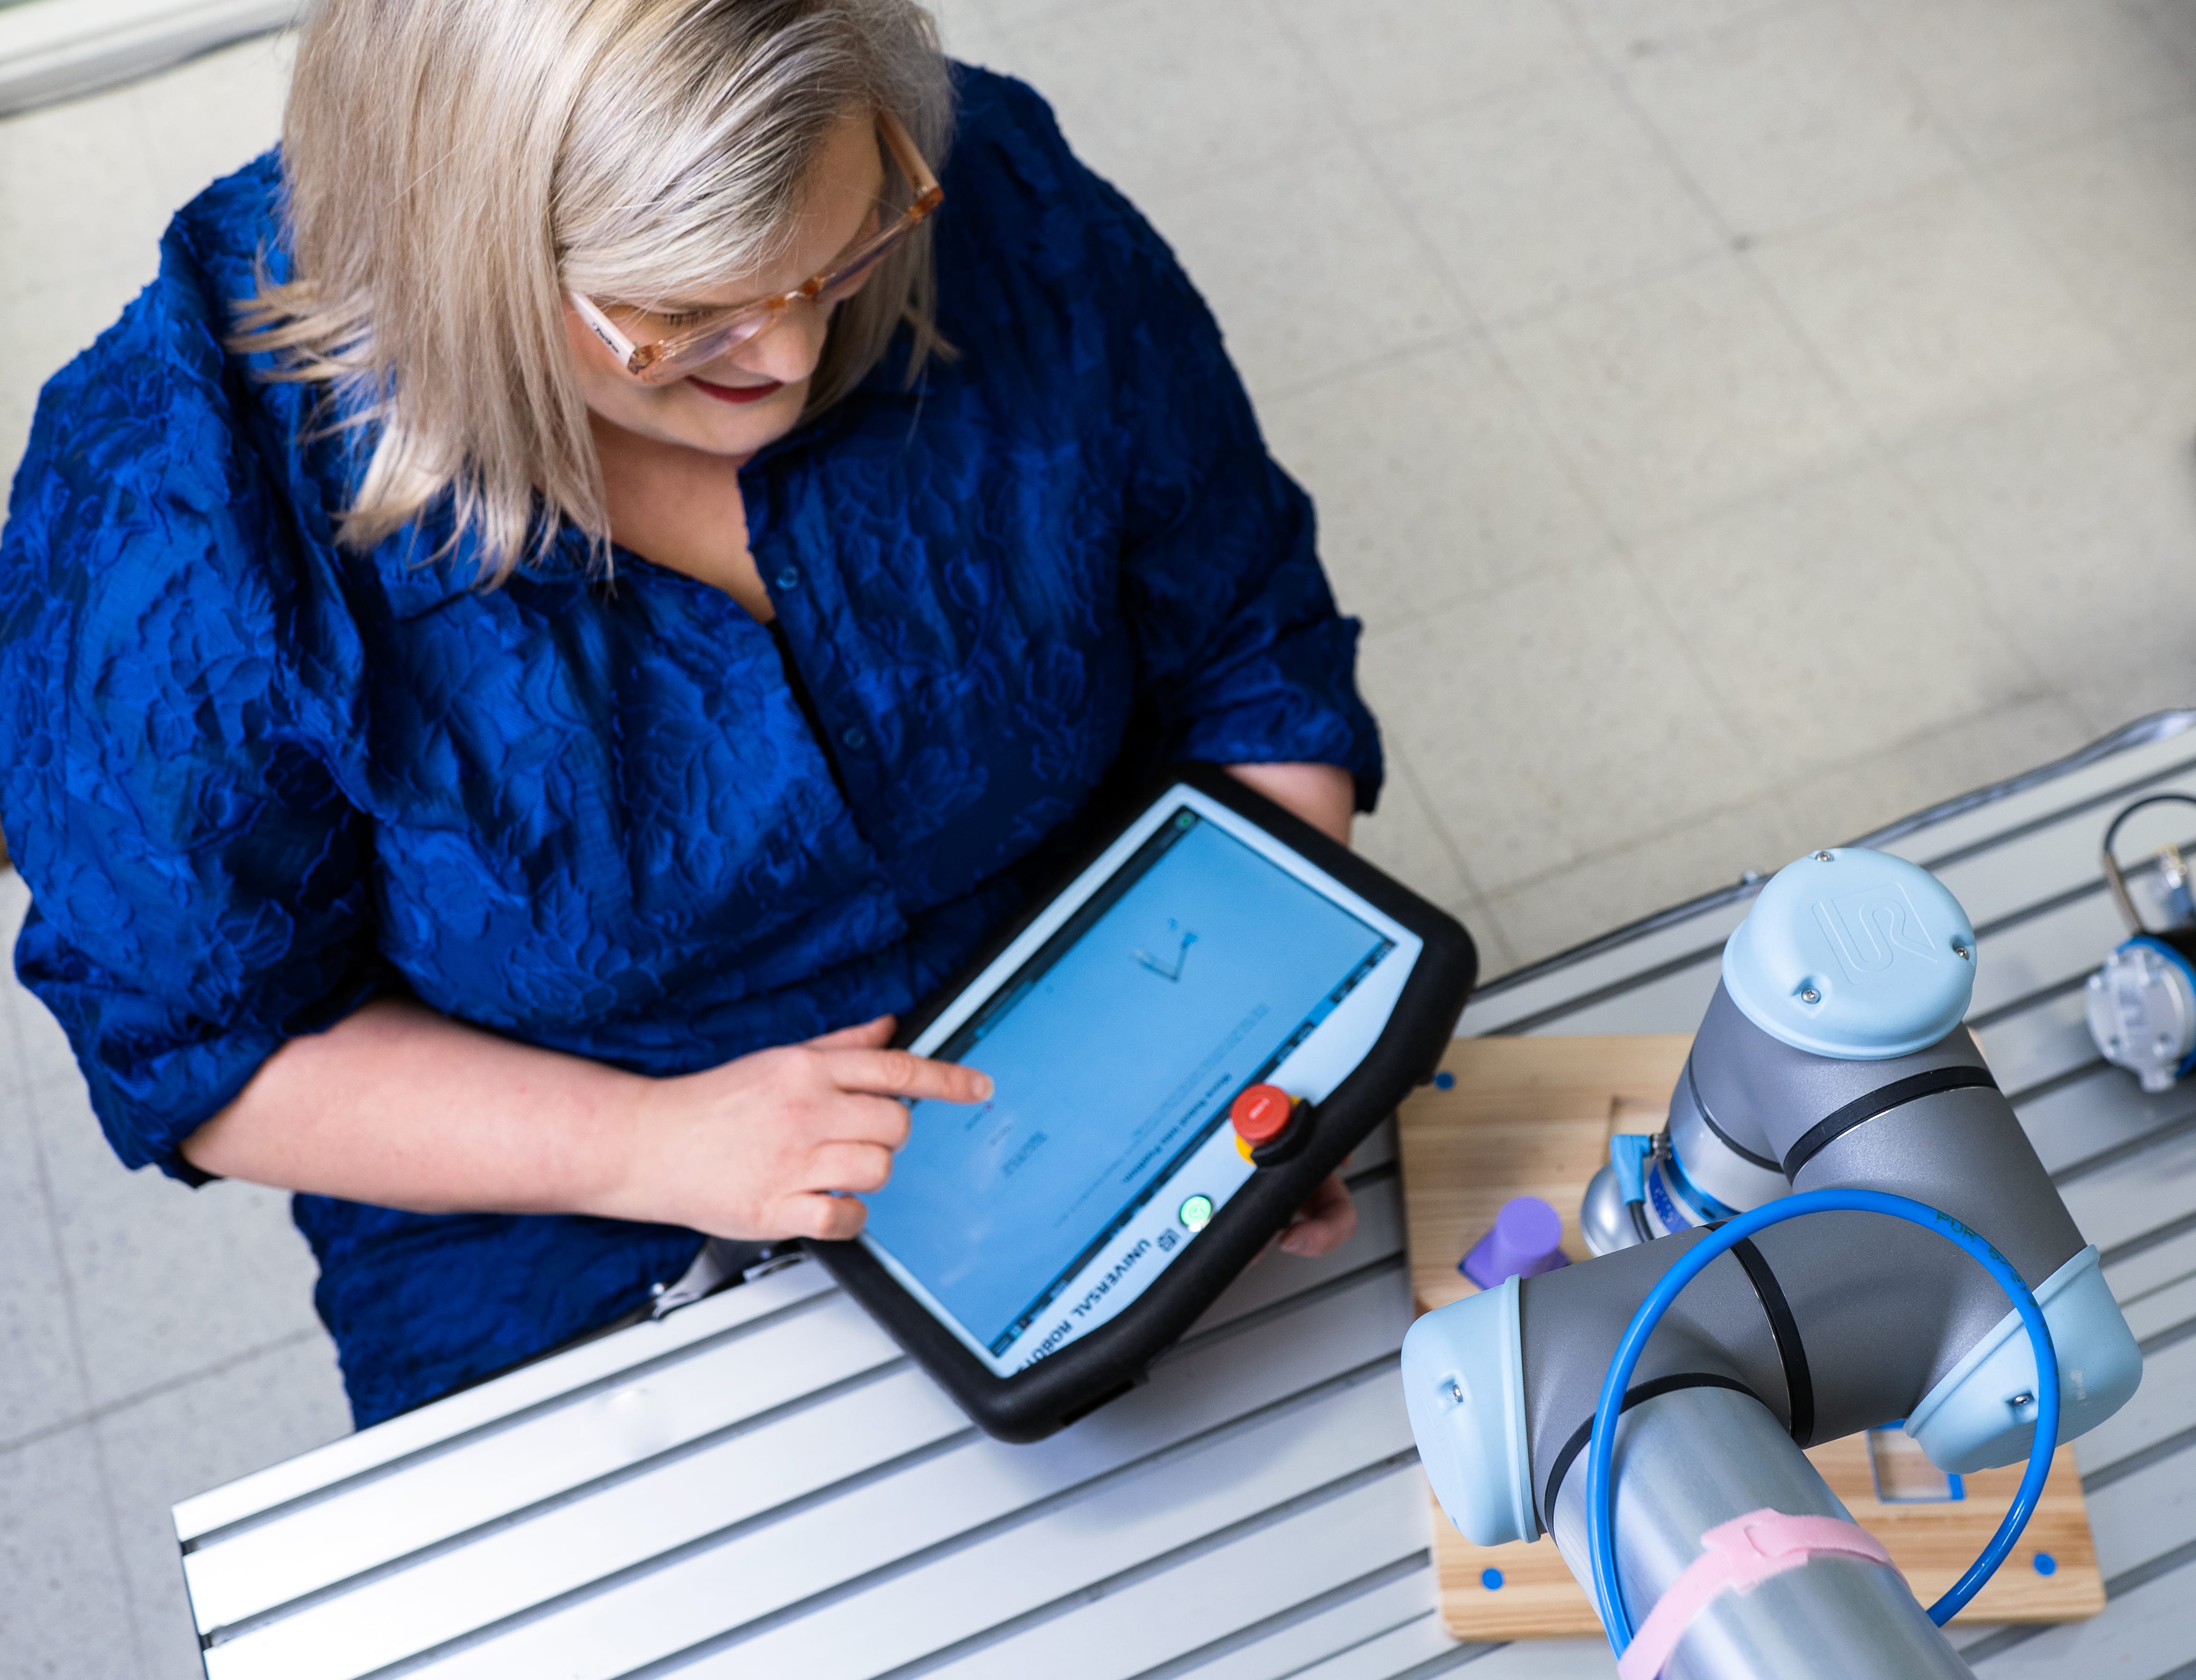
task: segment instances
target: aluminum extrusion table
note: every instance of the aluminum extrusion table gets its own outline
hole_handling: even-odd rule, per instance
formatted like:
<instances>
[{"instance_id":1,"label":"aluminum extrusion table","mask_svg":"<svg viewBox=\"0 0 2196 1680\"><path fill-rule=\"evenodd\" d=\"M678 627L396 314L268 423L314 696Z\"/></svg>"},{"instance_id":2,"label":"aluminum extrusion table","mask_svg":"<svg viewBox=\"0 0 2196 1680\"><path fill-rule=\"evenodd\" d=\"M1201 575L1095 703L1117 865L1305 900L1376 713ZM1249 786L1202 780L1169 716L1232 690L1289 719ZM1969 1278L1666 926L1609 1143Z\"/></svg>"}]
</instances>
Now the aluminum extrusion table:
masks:
<instances>
[{"instance_id":1,"label":"aluminum extrusion table","mask_svg":"<svg viewBox=\"0 0 2196 1680\"><path fill-rule=\"evenodd\" d=\"M1342 1252L1318 1262L1271 1256L1248 1272L1136 1392L1046 1443L1010 1447L985 1440L815 1265L799 1265L549 1359L178 1505L176 1521L210 1680L529 1680L752 1676L807 1680L1044 1676L1049 1680L1402 1680L1469 1668L1474 1680L1608 1676L1613 1666L1598 1642L1459 1647L1440 1631L1428 1558L1430 1511L1398 1392L1395 1354L1410 1315L1390 1143L1380 1138L1351 1163L1362 1228ZM1934 869L1968 908L1981 944L1972 1025L2135 1325L2147 1361L2139 1394L2078 1449L2110 1602L2090 1623L1962 1634L1984 1680L2109 1673L2135 1680L2196 1676L2196 1085L2152 1099L2095 1058L2083 1021L2082 980L2121 934L2095 863L2102 821L2135 791L2196 786L2195 713L2152 720L2060 764L1870 838ZM1465 1014L1465 1033L1688 1031L1713 989L1720 944L1752 897L1745 883L1490 986Z\"/></svg>"}]
</instances>

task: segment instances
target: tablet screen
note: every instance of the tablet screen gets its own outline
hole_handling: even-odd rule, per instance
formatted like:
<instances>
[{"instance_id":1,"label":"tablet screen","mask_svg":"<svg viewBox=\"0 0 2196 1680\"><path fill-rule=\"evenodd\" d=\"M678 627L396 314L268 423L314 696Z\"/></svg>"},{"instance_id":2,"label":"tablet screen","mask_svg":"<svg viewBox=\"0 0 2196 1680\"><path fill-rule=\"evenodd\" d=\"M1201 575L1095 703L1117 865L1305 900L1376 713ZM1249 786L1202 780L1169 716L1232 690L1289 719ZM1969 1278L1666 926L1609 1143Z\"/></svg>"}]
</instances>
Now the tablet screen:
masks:
<instances>
[{"instance_id":1,"label":"tablet screen","mask_svg":"<svg viewBox=\"0 0 2196 1680\"><path fill-rule=\"evenodd\" d=\"M969 1008L951 1010L914 1048L991 1073L996 1093L984 1106L914 1105L911 1136L886 1188L870 1198L865 1242L997 1371L1017 1369L1107 1316L1091 1310L1109 1292L1130 1299L1252 1169L1234 1148L1228 1108L1237 1092L1274 1074L1413 937L1332 883L1222 806L1193 794L1165 811L1078 905L989 985ZM1194 1164L1186 1216L1153 1198Z\"/></svg>"}]
</instances>

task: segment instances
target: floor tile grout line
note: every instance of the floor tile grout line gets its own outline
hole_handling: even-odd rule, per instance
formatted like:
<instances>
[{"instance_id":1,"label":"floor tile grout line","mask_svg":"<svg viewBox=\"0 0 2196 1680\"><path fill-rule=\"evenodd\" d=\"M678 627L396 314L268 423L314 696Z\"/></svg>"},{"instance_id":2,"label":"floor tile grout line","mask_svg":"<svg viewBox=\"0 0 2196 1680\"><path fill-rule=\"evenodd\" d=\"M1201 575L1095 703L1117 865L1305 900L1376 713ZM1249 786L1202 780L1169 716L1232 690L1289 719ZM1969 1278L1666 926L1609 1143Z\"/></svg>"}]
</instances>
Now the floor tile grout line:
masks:
<instances>
[{"instance_id":1,"label":"floor tile grout line","mask_svg":"<svg viewBox=\"0 0 2196 1680\"><path fill-rule=\"evenodd\" d=\"M124 1541L120 1510L103 1431L93 1423L86 1430L105 1510L108 1536L123 1598L130 1609L129 1634L141 1673L149 1671L145 1647L143 1618L149 1606L141 1601L139 1585L130 1564L130 1552ZM180 1573L180 1556L172 1560Z\"/></svg>"},{"instance_id":2,"label":"floor tile grout line","mask_svg":"<svg viewBox=\"0 0 2196 1680\"><path fill-rule=\"evenodd\" d=\"M1593 518L1605 546L1613 540L1612 524L1598 498L1592 496L1581 471L1554 435L1539 406L1500 350L1475 301L1428 235L1413 206L1406 201L1385 162L1369 144L1320 55L1313 52L1277 0L1263 0L1264 9L1323 90L1329 113L1341 128L1352 151L1372 178L1384 200L1403 226L1428 269L1437 277L1476 343L1531 417L1536 437ZM1470 865L1467 853L1404 754L1398 755L1433 830L1490 921L1505 950L1514 959L1517 951Z\"/></svg>"},{"instance_id":3,"label":"floor tile grout line","mask_svg":"<svg viewBox=\"0 0 2196 1680\"><path fill-rule=\"evenodd\" d=\"M1904 59L1884 38L1880 29L1848 0L1829 0L1856 33L1865 41L1876 58L1893 71L1897 80L1920 108L1928 113L1933 128L1957 158L1964 171L1971 176L1979 172L1983 162L1965 133L1937 105Z\"/></svg>"},{"instance_id":4,"label":"floor tile grout line","mask_svg":"<svg viewBox=\"0 0 2196 1680\"><path fill-rule=\"evenodd\" d=\"M1691 636L1687 635L1661 592L1656 588L1638 549L1651 534L1623 528L1598 495L1593 500L1612 534L1619 563L1648 603L1710 708L1764 785L1746 803L1764 800L1774 778L1768 755L1772 745L1760 741L1742 712L1731 705L1702 664ZM1621 68L1596 50L1572 0L1553 0L1576 38L1585 40L1593 61L1601 65L1604 84L1627 112L1708 223L1720 234L1725 250L1719 261L1730 262L1738 244L1736 231L1677 152L1668 136L1641 104ZM1862 419L1841 383L1831 378L1829 388L1855 411L1851 418L1858 424ZM1758 287L1761 283L1741 251L1737 257ZM1721 507L1701 516L1697 522L1727 516L1728 510ZM1812 363L1819 363L1812 345L1800 339ZM1795 331L1781 309L1777 313L1789 332ZM1704 271L1712 259L1705 254L1696 261Z\"/></svg>"},{"instance_id":5,"label":"floor tile grout line","mask_svg":"<svg viewBox=\"0 0 2196 1680\"><path fill-rule=\"evenodd\" d=\"M1809 9L1820 9L1827 0L1768 0L1754 10L1716 21L1678 28L1665 35L1635 35L1621 57L1604 46L1574 17L1574 22L1596 60L1611 70L1621 71L1624 63L1673 49L1685 49L1711 43L1758 25L1765 20ZM1566 12L1572 10L1567 0L1556 0ZM1644 45L1649 49L1645 54L1638 50Z\"/></svg>"},{"instance_id":6,"label":"floor tile grout line","mask_svg":"<svg viewBox=\"0 0 2196 1680\"><path fill-rule=\"evenodd\" d=\"M2008 201L2003 191L2003 176L2027 164L2077 150L2136 124L2170 116L2184 116L2196 107L2196 72L2192 72L2189 99L2181 106L2149 112L2124 113L2044 146L1991 159L1975 152L1966 136L1936 105L1895 52L1884 43L1880 29L1847 0L1836 0L1857 29L1871 41L1887 61L1896 64L1918 102L1933 114L1937 130L1961 157L1969 184L2004 216L2049 272L2084 320L2105 337L2122 372L2130 372L2124 347L2109 320L2102 317L2066 269L2056 249L2018 205ZM2155 35L2147 20L2136 19L2137 26ZM1886 208L1899 201L1893 199L1875 208Z\"/></svg>"},{"instance_id":7,"label":"floor tile grout line","mask_svg":"<svg viewBox=\"0 0 2196 1680\"><path fill-rule=\"evenodd\" d=\"M1738 815L1756 805L1765 795L1788 795L1817 778L1858 771L1887 754L1911 749L2002 714L2006 707L1994 704L1946 719L1937 720L1912 734L1846 758L1807 766L1791 780L1772 783L1765 794L1731 801L1661 827L1631 834L1621 843L1582 852L1537 874L1488 889L1482 896L1490 901L1515 892L1557 883L1582 868L1609 863L1659 841L1675 838L1691 828ZM1755 860L1742 867L1776 866L1774 860ZM2034 704L2058 697L2050 695L2031 696L2026 703Z\"/></svg>"},{"instance_id":8,"label":"floor tile grout line","mask_svg":"<svg viewBox=\"0 0 2196 1680\"><path fill-rule=\"evenodd\" d=\"M1835 0L1840 9L1898 75L1962 161L1965 184L2000 212L2083 320L2101 335L2115 364L2112 371L2024 390L1956 416L1940 416L1926 431L1945 436L2026 407L2048 393L2083 391L2133 372L2120 338L2077 286L2054 245L2015 205L2007 203L1996 175L2011 163L2006 159L1991 165L1980 158L1874 26L1846 0ZM1991 622L1999 641L2059 704L2072 713L2072 696L2031 655L2022 639L1998 611L1985 570L1903 457L1923 429L1910 428L1892 439L1864 413L1864 428L1879 464L1901 488L1959 565L1976 609ZM1835 378L1796 320L1789 320L1780 295L1751 259L1748 263L1781 314L1828 376ZM1874 213L1945 188L1938 182L1868 206ZM2070 149L2127 124L2129 118L2108 123L2059 149Z\"/></svg>"},{"instance_id":9,"label":"floor tile grout line","mask_svg":"<svg viewBox=\"0 0 2196 1680\"><path fill-rule=\"evenodd\" d=\"M1630 544L1586 471L1552 427L1541 401L1511 362L1492 324L1427 234L1413 206L1404 199L1390 170L1339 97L1327 72L1284 18L1276 0L1266 0L1268 8L1326 90L1331 110L1396 215L1403 221L1425 263L1441 279L1476 332L1488 357L1533 421L1536 436L1595 521L1605 547L1595 559L1619 564L1645 598L1719 719L1761 775L1765 769L1749 731L1731 713L1701 667L1696 652L1661 598L1642 575ZM1699 204L1713 226L1729 240L1728 227L1669 150L1666 139L1595 53L1568 0L1555 0L1575 43L1582 49L1584 67L1591 74L1596 67ZM1462 846L1420 781L1413 781L1436 830L1470 886L1480 886ZM1478 905L1511 957L1521 955L1494 904L1495 892L1482 888L1477 892ZM1713 253L1670 267L1658 279L1715 260ZM1732 809L1741 809L1767 796L1766 786ZM1464 602L1452 601L1442 611L1457 610ZM1642 277L1630 286L1653 283Z\"/></svg>"},{"instance_id":10,"label":"floor tile grout line","mask_svg":"<svg viewBox=\"0 0 2196 1680\"><path fill-rule=\"evenodd\" d=\"M1425 778L1401 742L1395 743L1390 755L1396 771L1435 832L1435 837L1456 869L1470 898L1483 901L1488 896L1440 818L1437 809L1427 789Z\"/></svg>"},{"instance_id":11,"label":"floor tile grout line","mask_svg":"<svg viewBox=\"0 0 2196 1680\"><path fill-rule=\"evenodd\" d=\"M326 1332L315 1328L294 1331L109 1400L88 1406L65 1417L19 1436L0 1440L0 1457L79 1428L97 1424L154 1400L163 1398L209 1378L222 1376L292 1348L324 1340Z\"/></svg>"},{"instance_id":12,"label":"floor tile grout line","mask_svg":"<svg viewBox=\"0 0 2196 1680\"><path fill-rule=\"evenodd\" d=\"M1429 352L1465 346L1478 346L1481 339L1467 326L1430 336L1404 345L1384 349L1365 357L1313 375L1254 385L1245 382L1254 402L1290 401L1320 391L1330 385L1418 359Z\"/></svg>"},{"instance_id":13,"label":"floor tile grout line","mask_svg":"<svg viewBox=\"0 0 2196 1680\"><path fill-rule=\"evenodd\" d=\"M1997 156L1985 155L1950 114L1939 109L1906 61L1884 38L1881 29L1848 0L1834 0L1856 29L1871 43L1885 62L1894 67L1919 104L1932 111L1937 130L1971 171L1979 174L2044 158L2090 144L2126 124L2196 113L2196 66L2159 31L2144 9L2126 7L2118 8L2135 30L2151 38L2158 54L2180 65L2188 85L2182 100L2101 116L2094 124L2077 128L2033 145L2018 146Z\"/></svg>"},{"instance_id":14,"label":"floor tile grout line","mask_svg":"<svg viewBox=\"0 0 2196 1680\"><path fill-rule=\"evenodd\" d=\"M1755 251L1805 231L1809 224L1762 237L1734 230L1650 114L1641 107L1620 67L1610 66L1610 85L1643 126L1699 207L1722 232L1759 297L1769 307L1790 338L1847 410L1862 447L1825 465L1813 478L1785 481L1757 494L1781 497L1801 482L1825 481L1836 473L1850 472L1859 461L1870 461L1922 509L1931 529L1968 579L1971 594L1989 620L1999 647L2030 677L2035 697L2053 699L2072 713L2071 698L2035 662L2020 640L1991 606L1991 592L1977 574L1972 557L1945 525L1939 510L1900 468L1893 447L1764 273ZM1952 130L1909 70L1853 13L1847 0L1830 1L1932 118L1932 126L1950 139ZM1812 225L1825 228L1945 188L1948 182L1936 181L1849 207ZM1954 146L1962 167L1957 179L1988 196L1982 173L1965 149ZM1620 540L1620 549L1633 557L1637 543L1664 536L1658 533ZM2069 302L2080 306L2084 320L2092 315L2072 286L2061 281ZM1737 504L1716 509L1694 522L1729 517ZM2026 223L2015 218L2014 226L2032 245L2037 244ZM1573 0L1555 0L1577 25ZM1754 732L1739 719L1739 739L1752 742ZM2117 361L2120 351L2114 335L2101 328ZM1638 580L1660 605L1660 596L1643 576ZM2008 396L1992 407L1998 412L2016 403ZM1681 636L1679 643L1691 664L1690 643ZM1712 684L1708 691L1720 710L1721 701Z\"/></svg>"},{"instance_id":15,"label":"floor tile grout line","mask_svg":"<svg viewBox=\"0 0 2196 1680\"><path fill-rule=\"evenodd\" d=\"M84 1428L91 1454L112 1565L123 1602L130 1608L129 1638L140 1672L147 1669L137 1588L130 1569L114 1483L101 1433L91 1421L92 1386L78 1295L61 1227L43 1123L45 1107L26 1092L25 1116L55 1261L58 1290L80 1391L87 1411L76 1426ZM9 1035L19 1075L27 1065L26 1048L18 1010L9 1007Z\"/></svg>"},{"instance_id":16,"label":"floor tile grout line","mask_svg":"<svg viewBox=\"0 0 2196 1680\"><path fill-rule=\"evenodd\" d=\"M1415 361L1430 354L1461 346L1476 347L1481 343L1470 321L1458 326L1434 331L1384 348L1373 354L1303 377L1255 383L1245 377L1245 387L1255 407L1260 403L1292 401L1384 367Z\"/></svg>"},{"instance_id":17,"label":"floor tile grout line","mask_svg":"<svg viewBox=\"0 0 2196 1680\"><path fill-rule=\"evenodd\" d=\"M28 1059L16 996L5 1003L6 1039L24 1129L37 1181L39 1203L62 1306L72 1365L84 1411L15 1440L0 1444L0 1458L39 1441L83 1429L90 1452L104 1533L117 1588L130 1610L128 1637L139 1672L147 1671L146 1654L107 1453L89 1415L90 1388L88 1362L61 1233L58 1206L35 1098L25 1077Z\"/></svg>"},{"instance_id":18,"label":"floor tile grout line","mask_svg":"<svg viewBox=\"0 0 2196 1680\"><path fill-rule=\"evenodd\" d=\"M1846 408L1862 446L1841 467L1849 473L1855 460L1869 462L1922 511L1931 529L1969 582L1971 596L1979 602L2002 651L2026 673L2037 690L2066 704L2062 687L2052 683L1989 604L1991 594L1962 545L1955 542L1935 505L1920 494L1898 467L1878 429L1846 381L1841 378L1754 257L1755 240L1742 240L1716 209L1707 193L1620 76L1617 90L1653 135L1671 167L1679 171L1700 205L1731 239L1737 260L1757 297L1767 306L1807 361ZM1941 130L1941 120L1909 75L1869 35L1869 45L1898 71L1898 76ZM1979 187L1977 173L1962 153L1962 176L1969 185ZM1833 0L1837 10L1858 28L1845 0ZM1755 740L1755 732L1740 721L1741 740ZM1660 596L1643 575L1639 581L1659 603ZM1757 750L1773 751L1773 743L1755 741ZM1572 0L1557 0L1575 16ZM1682 638L1680 643L1691 663L1690 645ZM1721 701L1711 685L1711 700ZM1632 544L1621 545L1630 556Z\"/></svg>"}]
</instances>

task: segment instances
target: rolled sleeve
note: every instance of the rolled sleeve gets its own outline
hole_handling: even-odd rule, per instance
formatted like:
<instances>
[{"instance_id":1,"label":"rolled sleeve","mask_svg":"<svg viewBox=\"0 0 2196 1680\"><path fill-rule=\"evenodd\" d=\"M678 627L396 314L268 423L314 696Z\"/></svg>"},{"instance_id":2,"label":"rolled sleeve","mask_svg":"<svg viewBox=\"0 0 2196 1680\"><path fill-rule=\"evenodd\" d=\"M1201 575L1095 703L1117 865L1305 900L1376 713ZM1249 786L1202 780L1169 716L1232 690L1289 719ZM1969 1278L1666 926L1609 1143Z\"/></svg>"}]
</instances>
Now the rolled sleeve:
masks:
<instances>
[{"instance_id":1,"label":"rolled sleeve","mask_svg":"<svg viewBox=\"0 0 2196 1680\"><path fill-rule=\"evenodd\" d=\"M231 1100L286 1038L338 1019L381 984L362 860L371 833L316 752L292 696L298 585L281 577L280 521L222 406L211 338L197 373L189 357L133 355L133 338L178 330L155 286L105 338L47 388L13 494L0 557L0 818L35 902L16 946L17 973L66 1030L106 1134L121 1159L197 1181L178 1146ZM159 369L157 378L132 380L131 364Z\"/></svg>"}]
</instances>

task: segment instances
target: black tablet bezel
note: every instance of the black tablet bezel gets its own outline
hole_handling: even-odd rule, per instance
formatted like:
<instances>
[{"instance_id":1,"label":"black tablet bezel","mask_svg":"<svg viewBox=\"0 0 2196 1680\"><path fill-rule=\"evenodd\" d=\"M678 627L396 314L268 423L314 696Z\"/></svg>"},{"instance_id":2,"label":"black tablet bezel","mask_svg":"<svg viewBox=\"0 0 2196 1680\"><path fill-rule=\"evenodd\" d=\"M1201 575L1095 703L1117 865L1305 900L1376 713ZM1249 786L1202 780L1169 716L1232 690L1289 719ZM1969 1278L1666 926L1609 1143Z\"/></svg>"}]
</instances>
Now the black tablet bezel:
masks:
<instances>
[{"instance_id":1,"label":"black tablet bezel","mask_svg":"<svg viewBox=\"0 0 2196 1680\"><path fill-rule=\"evenodd\" d=\"M1192 788L1246 819L1419 938L1424 947L1379 1037L1367 1054L1315 1111L1308 1140L1286 1161L1264 1168L1236 1190L1208 1224L1119 1316L1010 1377L996 1376L858 1241L805 1245L986 1433L1009 1442L1040 1440L1127 1391L1290 1221L1317 1186L1413 1087L1431 1079L1477 976L1477 950L1463 926L1330 838L1213 765L1176 765L1025 910L997 934L953 980L900 1022L893 1043L908 1045L1128 827L1182 786Z\"/></svg>"}]
</instances>

